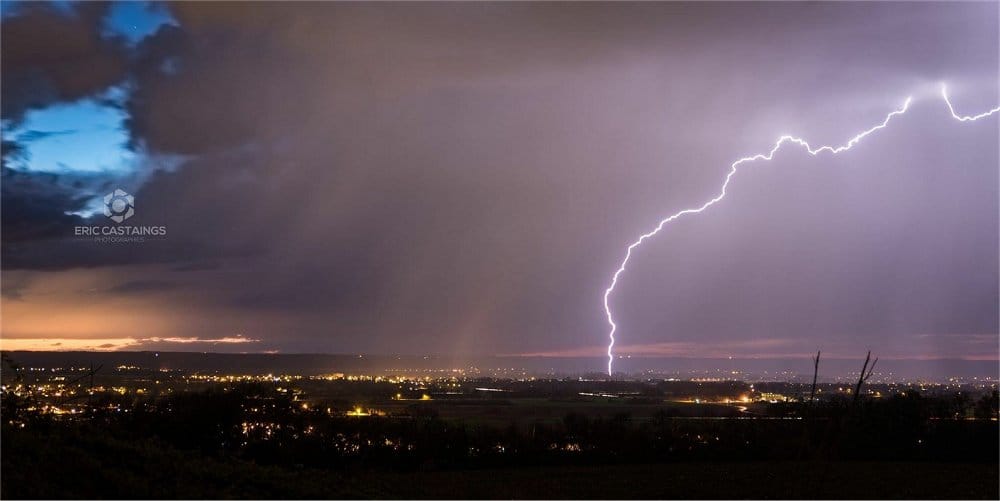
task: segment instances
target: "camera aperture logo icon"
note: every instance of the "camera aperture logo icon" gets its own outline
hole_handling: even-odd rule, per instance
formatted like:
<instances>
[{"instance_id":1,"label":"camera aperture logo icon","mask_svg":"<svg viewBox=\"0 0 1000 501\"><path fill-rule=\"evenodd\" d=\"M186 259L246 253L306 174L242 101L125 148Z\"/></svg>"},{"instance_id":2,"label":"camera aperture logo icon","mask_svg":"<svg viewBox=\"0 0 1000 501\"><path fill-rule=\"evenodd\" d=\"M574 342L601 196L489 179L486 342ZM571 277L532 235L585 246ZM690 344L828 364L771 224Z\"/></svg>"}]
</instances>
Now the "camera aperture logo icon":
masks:
<instances>
[{"instance_id":1,"label":"camera aperture logo icon","mask_svg":"<svg viewBox=\"0 0 1000 501\"><path fill-rule=\"evenodd\" d=\"M85 237L79 240L116 244L121 243L141 243L150 240L163 240L167 234L167 227L163 225L143 225L135 226L123 223L135 215L135 203L134 196L119 188L103 197L103 214L116 224L97 224L88 220L88 224L74 226L74 237Z\"/></svg>"},{"instance_id":2,"label":"camera aperture logo icon","mask_svg":"<svg viewBox=\"0 0 1000 501\"><path fill-rule=\"evenodd\" d=\"M108 194L104 197L104 215L117 223L121 223L134 215L134 196L121 189L117 189L113 192Z\"/></svg>"}]
</instances>

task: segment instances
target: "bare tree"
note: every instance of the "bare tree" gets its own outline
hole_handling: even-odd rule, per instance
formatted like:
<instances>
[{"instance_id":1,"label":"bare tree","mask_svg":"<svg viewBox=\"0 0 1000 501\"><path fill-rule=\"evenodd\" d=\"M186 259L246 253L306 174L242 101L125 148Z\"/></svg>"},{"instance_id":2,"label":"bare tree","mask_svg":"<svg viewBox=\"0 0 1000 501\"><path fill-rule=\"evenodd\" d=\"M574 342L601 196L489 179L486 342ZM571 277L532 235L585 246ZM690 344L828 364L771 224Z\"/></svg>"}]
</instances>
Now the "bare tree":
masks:
<instances>
[{"instance_id":1,"label":"bare tree","mask_svg":"<svg viewBox=\"0 0 1000 501\"><path fill-rule=\"evenodd\" d=\"M816 357L813 357L814 365L814 374L812 382L810 397L809 401L811 406L815 399L817 385L818 367L821 351L817 351Z\"/></svg>"},{"instance_id":2,"label":"bare tree","mask_svg":"<svg viewBox=\"0 0 1000 501\"><path fill-rule=\"evenodd\" d=\"M873 362L871 359L871 351L869 350L860 373L858 381L855 387L852 405L856 405L859 399L859 397L863 384L869 380L873 373L876 364L878 360L877 356ZM871 361L871 365L869 366L869 361Z\"/></svg>"}]
</instances>

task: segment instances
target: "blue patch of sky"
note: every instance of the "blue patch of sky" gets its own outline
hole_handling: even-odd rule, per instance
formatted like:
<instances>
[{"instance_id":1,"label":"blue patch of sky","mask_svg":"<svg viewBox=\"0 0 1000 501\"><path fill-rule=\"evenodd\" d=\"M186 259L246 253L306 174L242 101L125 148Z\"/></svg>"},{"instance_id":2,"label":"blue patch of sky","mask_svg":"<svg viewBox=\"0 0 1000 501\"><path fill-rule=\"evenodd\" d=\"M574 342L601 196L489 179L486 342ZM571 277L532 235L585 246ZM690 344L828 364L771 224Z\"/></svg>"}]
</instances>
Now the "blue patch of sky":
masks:
<instances>
[{"instance_id":1,"label":"blue patch of sky","mask_svg":"<svg viewBox=\"0 0 1000 501\"><path fill-rule=\"evenodd\" d=\"M71 184L81 196L92 197L83 210L69 213L86 217L102 212L102 194L99 190L111 181L133 193L157 170L172 171L187 160L188 156L163 154L150 155L141 144L133 147L129 145L130 136L125 123L128 115L122 106L129 93L126 86L115 86L99 96L66 103L57 103L42 109L28 111L19 123L5 121L2 128L4 139L17 142L22 149L21 153L9 159L7 165L14 170L59 175L62 183Z\"/></svg>"},{"instance_id":2,"label":"blue patch of sky","mask_svg":"<svg viewBox=\"0 0 1000 501\"><path fill-rule=\"evenodd\" d=\"M177 21L171 14L164 3L156 2L146 2L120 1L113 4L107 17L104 22L103 34L107 36L121 36L134 46L143 39L153 34L163 25L178 25Z\"/></svg>"},{"instance_id":3,"label":"blue patch of sky","mask_svg":"<svg viewBox=\"0 0 1000 501\"><path fill-rule=\"evenodd\" d=\"M177 21L171 14L165 3L161 2L153 2L120 0L112 3L109 13L103 22L102 31L102 36L117 36L124 37L130 44L135 45L146 37L152 35L162 26L166 24L178 25ZM22 8L29 0L0 0L0 17L5 18L18 15ZM62 0L46 2L55 11L68 17L76 15L76 5L81 2Z\"/></svg>"},{"instance_id":4,"label":"blue patch of sky","mask_svg":"<svg viewBox=\"0 0 1000 501\"><path fill-rule=\"evenodd\" d=\"M4 137L19 143L24 151L23 158L15 159L10 166L19 170L53 173L83 172L90 173L104 172L109 174L120 173L130 168L136 154L128 148L129 135L124 123L128 115L122 108L109 101L122 92L119 88L97 98L85 98L74 102L54 104L42 109L28 111L23 119L17 124L5 123L3 129Z\"/></svg>"}]
</instances>

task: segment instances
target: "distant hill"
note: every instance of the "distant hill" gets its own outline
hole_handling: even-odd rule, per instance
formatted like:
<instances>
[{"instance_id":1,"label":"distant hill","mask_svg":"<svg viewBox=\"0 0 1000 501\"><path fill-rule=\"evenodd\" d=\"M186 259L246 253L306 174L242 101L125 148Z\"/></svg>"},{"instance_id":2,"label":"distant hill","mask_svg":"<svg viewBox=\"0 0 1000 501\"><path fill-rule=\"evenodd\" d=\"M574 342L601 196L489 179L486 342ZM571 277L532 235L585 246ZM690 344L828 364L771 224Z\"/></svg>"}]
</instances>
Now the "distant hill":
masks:
<instances>
[{"instance_id":1,"label":"distant hill","mask_svg":"<svg viewBox=\"0 0 1000 501\"><path fill-rule=\"evenodd\" d=\"M462 357L394 355L321 354L237 354L186 352L87 352L73 351L45 352L11 351L6 353L22 366L42 368L63 367L79 367L102 364L106 367L131 366L154 369L254 374L281 373L312 375L336 373L353 374L394 374L439 376L458 369L467 376L495 376L499 377L542 376L605 377L600 371L605 366L605 359L574 357ZM811 378L812 364L808 358L762 359L634 358L617 359L616 369L629 376L730 379L757 381L796 381ZM880 360L875 380L886 381L917 380L943 382L953 378L997 381L997 361L941 360ZM823 358L820 368L821 381L850 380L860 367L861 360Z\"/></svg>"}]
</instances>

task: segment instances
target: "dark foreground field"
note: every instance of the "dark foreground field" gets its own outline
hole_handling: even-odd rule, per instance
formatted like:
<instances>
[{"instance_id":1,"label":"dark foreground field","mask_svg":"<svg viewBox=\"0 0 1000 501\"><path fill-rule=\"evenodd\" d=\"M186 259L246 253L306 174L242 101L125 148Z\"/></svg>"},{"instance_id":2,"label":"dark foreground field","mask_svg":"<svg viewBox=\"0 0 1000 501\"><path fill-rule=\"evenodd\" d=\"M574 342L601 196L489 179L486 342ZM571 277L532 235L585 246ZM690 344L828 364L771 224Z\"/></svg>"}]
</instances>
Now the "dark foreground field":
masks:
<instances>
[{"instance_id":1,"label":"dark foreground field","mask_svg":"<svg viewBox=\"0 0 1000 501\"><path fill-rule=\"evenodd\" d=\"M882 462L841 461L697 462L593 466L559 466L466 470L411 471L337 470L264 466L236 459L221 459L176 449L149 441L132 441L79 437L75 440L30 434L7 434L2 445L2 499L35 498L858 498L998 499L998 464L990 463Z\"/></svg>"}]
</instances>

